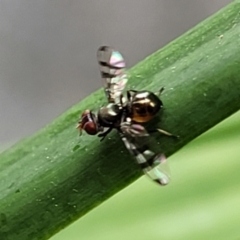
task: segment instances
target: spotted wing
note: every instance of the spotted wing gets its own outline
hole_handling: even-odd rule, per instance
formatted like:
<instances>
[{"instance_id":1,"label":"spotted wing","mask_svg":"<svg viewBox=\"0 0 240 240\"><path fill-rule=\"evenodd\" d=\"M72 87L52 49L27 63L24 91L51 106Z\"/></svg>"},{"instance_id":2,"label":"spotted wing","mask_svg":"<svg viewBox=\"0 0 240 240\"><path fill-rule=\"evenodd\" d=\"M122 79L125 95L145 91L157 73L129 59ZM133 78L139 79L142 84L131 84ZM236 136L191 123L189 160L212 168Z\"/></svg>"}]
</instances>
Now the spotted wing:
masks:
<instances>
[{"instance_id":1,"label":"spotted wing","mask_svg":"<svg viewBox=\"0 0 240 240\"><path fill-rule=\"evenodd\" d=\"M109 102L111 103L115 103L120 104L123 90L124 90L128 80L127 76L125 72L125 62L121 54L117 51L107 46L101 46L97 52L97 56L104 85L104 89Z\"/></svg>"},{"instance_id":2,"label":"spotted wing","mask_svg":"<svg viewBox=\"0 0 240 240\"><path fill-rule=\"evenodd\" d=\"M168 167L166 163L166 158L162 152L157 154L150 150L148 144L139 144L144 142L143 138L147 136L148 134L145 128L141 125L135 124L129 125L129 129L123 128L121 128L121 138L127 148L131 154L136 160L145 174L151 179L159 184L163 186L168 184L170 180L170 176Z\"/></svg>"}]
</instances>

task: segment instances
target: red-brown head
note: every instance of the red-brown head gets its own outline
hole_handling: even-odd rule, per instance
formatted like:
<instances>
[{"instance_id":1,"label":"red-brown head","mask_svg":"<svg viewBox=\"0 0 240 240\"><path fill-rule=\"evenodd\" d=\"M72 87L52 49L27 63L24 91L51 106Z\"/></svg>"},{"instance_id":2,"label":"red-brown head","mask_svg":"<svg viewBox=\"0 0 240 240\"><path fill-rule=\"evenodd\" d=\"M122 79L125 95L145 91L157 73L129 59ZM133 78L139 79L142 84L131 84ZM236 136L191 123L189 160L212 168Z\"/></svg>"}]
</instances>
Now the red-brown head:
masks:
<instances>
[{"instance_id":1,"label":"red-brown head","mask_svg":"<svg viewBox=\"0 0 240 240\"><path fill-rule=\"evenodd\" d=\"M82 130L84 130L90 135L96 135L99 131L97 120L97 119L94 113L91 113L93 112L89 110L85 110L82 114L78 123L77 129L79 129L81 136Z\"/></svg>"}]
</instances>

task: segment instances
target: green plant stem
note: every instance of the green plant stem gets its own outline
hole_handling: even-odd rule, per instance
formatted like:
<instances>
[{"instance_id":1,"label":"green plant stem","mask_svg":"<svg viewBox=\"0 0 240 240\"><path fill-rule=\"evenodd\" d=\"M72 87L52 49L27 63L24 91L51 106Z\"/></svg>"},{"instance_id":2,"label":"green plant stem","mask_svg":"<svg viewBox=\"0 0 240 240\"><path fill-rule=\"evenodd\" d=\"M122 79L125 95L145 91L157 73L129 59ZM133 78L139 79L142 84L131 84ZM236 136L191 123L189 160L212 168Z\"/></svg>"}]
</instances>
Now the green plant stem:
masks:
<instances>
[{"instance_id":1,"label":"green plant stem","mask_svg":"<svg viewBox=\"0 0 240 240\"><path fill-rule=\"evenodd\" d=\"M110 139L105 139L101 144L98 138L84 134L81 138L77 137L75 126L80 113L86 109L97 108L106 102L102 88L74 106L48 126L31 137L20 142L0 155L0 239L9 240L24 240L47 239L57 232L95 207L114 194L122 189L142 175L141 171L122 144L116 132L110 135ZM155 119L154 125L178 134L182 137L177 141L158 135L154 136L168 157L190 141L235 112L240 109L240 1L235 1L185 34L144 60L129 71L130 77L130 87L137 90L146 89L155 91L164 85L165 89L161 97L165 108L161 115ZM73 148L79 143L79 149Z\"/></svg>"}]
</instances>

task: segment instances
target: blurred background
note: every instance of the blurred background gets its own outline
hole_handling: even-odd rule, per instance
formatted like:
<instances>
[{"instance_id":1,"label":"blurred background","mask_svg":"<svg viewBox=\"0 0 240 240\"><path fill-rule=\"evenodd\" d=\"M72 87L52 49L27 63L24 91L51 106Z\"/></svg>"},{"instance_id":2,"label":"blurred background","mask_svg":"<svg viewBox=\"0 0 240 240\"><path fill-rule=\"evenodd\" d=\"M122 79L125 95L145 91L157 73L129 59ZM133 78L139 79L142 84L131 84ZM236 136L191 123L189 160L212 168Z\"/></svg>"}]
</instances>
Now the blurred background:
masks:
<instances>
[{"instance_id":1,"label":"blurred background","mask_svg":"<svg viewBox=\"0 0 240 240\"><path fill-rule=\"evenodd\" d=\"M0 6L0 151L23 138L30 135L89 94L102 86L95 53L100 45L112 45L122 52L129 67L133 65L180 35L230 2L230 0L136 0L132 1L122 0L118 1L102 0L95 1L59 0L46 1L2 0ZM169 187L160 189L146 179L142 178L52 238L54 240L103 239L136 239L141 240L164 239L240 239L240 235L239 148L240 132L239 128L240 114L237 113L187 146L170 159L173 181Z\"/></svg>"}]
</instances>

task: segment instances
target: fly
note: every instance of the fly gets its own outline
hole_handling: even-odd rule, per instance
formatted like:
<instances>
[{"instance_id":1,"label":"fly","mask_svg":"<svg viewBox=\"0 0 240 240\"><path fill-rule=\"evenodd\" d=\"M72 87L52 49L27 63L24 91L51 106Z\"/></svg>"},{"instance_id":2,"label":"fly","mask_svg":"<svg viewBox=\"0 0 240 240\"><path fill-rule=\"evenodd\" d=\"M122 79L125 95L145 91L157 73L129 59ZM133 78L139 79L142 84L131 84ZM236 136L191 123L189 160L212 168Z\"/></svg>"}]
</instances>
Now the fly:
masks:
<instances>
[{"instance_id":1,"label":"fly","mask_svg":"<svg viewBox=\"0 0 240 240\"><path fill-rule=\"evenodd\" d=\"M97 57L103 82L104 90L108 101L107 105L100 108L96 115L90 110L85 110L81 116L77 127L81 134L83 130L90 135L97 135L101 138L101 142L114 128L118 131L125 146L136 160L145 174L151 179L161 185L165 185L169 183L169 174L166 166L166 157L162 152L156 153L152 151L146 146L141 146L140 142L145 137L149 137L149 134L142 124L147 122L156 116L163 106L162 102L159 97L164 89L163 87L156 93L148 91L142 91L130 90L126 91L126 96L124 96L124 92L128 79L125 69L126 65L121 53L108 46L101 46L97 53ZM156 129L156 131L171 137L176 137L176 136L162 129Z\"/></svg>"}]
</instances>

